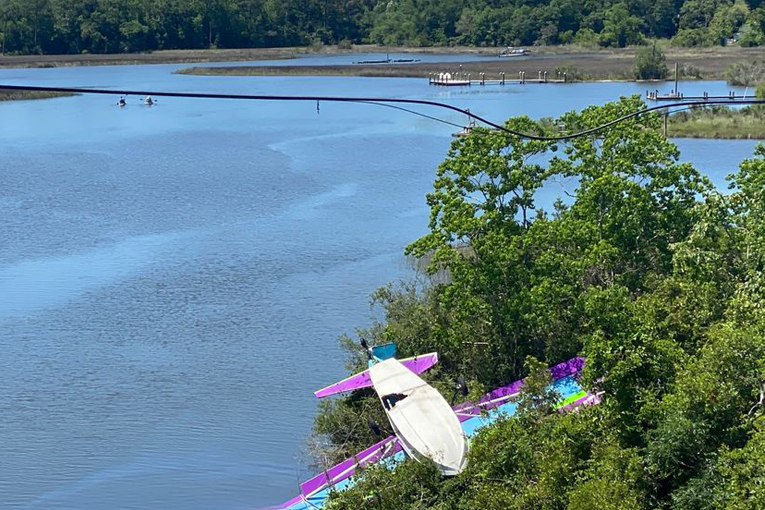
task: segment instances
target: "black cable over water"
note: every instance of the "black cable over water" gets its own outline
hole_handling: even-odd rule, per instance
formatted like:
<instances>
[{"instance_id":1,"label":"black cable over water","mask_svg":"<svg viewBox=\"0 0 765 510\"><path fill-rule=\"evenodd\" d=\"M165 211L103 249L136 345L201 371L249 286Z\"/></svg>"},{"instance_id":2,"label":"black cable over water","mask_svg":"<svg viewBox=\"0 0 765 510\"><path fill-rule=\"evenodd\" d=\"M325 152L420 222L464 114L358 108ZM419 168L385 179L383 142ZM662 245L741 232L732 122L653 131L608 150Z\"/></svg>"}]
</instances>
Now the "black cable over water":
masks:
<instances>
[{"instance_id":1,"label":"black cable over water","mask_svg":"<svg viewBox=\"0 0 765 510\"><path fill-rule=\"evenodd\" d=\"M169 97L200 99L222 99L268 101L297 101L384 104L391 106L395 104L424 105L456 111L497 130L526 139L540 141L565 141L593 134L630 119L659 110L680 107L741 104L765 104L765 100L749 99L688 101L664 104L646 108L633 112L601 125L576 133L557 136L543 136L519 132L494 123L475 114L468 110L444 103L434 101L413 99L328 96L296 96L196 93L129 90L114 90L62 87L53 87L14 85L0 85L0 90L52 92L80 94L123 95ZM443 122L449 122L417 113L419 115Z\"/></svg>"},{"instance_id":2,"label":"black cable over water","mask_svg":"<svg viewBox=\"0 0 765 510\"><path fill-rule=\"evenodd\" d=\"M451 126L459 128L464 128L464 126L459 124L436 117L421 113L416 111L391 104L388 104L380 102L365 101L361 101L360 104L368 104L378 106L391 108L422 117Z\"/></svg>"}]
</instances>

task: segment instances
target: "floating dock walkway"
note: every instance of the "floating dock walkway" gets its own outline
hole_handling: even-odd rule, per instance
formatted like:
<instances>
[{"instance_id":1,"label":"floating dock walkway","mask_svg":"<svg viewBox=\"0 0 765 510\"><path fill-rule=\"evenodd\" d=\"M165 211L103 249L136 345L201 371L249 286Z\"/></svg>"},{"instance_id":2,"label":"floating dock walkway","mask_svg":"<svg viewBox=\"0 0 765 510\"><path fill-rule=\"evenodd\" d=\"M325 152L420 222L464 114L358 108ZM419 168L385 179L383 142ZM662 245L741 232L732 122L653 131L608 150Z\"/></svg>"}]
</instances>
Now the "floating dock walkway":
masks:
<instances>
[{"instance_id":1,"label":"floating dock walkway","mask_svg":"<svg viewBox=\"0 0 765 510\"><path fill-rule=\"evenodd\" d=\"M482 86L489 85L523 84L530 83L542 84L553 83L567 83L566 73L558 74L556 78L548 78L548 73L540 71L538 73L537 78L527 78L525 71L519 72L518 79L507 79L504 72L500 73L498 79L487 79L486 73L481 72L475 77L468 73L459 72L455 73L429 73L429 84L437 86L455 86L459 87L464 86L478 85Z\"/></svg>"},{"instance_id":2,"label":"floating dock walkway","mask_svg":"<svg viewBox=\"0 0 765 510\"><path fill-rule=\"evenodd\" d=\"M703 92L701 96L689 96L673 91L667 94L659 94L657 89L656 91L646 91L646 99L652 101L671 101L675 102L690 101L727 100L733 102L737 100L747 100L756 99L756 96L751 94L742 94L736 95L735 91L728 92L728 95L711 95L707 92Z\"/></svg>"},{"instance_id":3,"label":"floating dock walkway","mask_svg":"<svg viewBox=\"0 0 765 510\"><path fill-rule=\"evenodd\" d=\"M646 91L646 99L650 101L670 101L675 102L692 101L696 102L713 100L717 101L721 100L733 102L737 100L747 100L756 99L756 95L750 95L746 94L736 95L735 91L731 91L726 95L711 95L707 92L703 92L702 95L686 96L679 92L678 84L679 72L678 63L675 63L674 74L674 87L668 94L659 94L658 90L652 91Z\"/></svg>"}]
</instances>

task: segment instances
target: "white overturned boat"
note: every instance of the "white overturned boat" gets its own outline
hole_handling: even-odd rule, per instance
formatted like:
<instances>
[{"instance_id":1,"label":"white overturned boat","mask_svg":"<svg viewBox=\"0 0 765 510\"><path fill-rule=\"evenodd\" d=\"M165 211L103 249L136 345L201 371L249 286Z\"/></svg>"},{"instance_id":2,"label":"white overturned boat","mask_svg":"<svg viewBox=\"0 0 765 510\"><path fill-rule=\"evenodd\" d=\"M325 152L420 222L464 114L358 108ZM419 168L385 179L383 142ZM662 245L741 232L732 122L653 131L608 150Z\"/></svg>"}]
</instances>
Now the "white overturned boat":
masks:
<instances>
[{"instance_id":1,"label":"white overturned boat","mask_svg":"<svg viewBox=\"0 0 765 510\"><path fill-rule=\"evenodd\" d=\"M367 387L374 388L384 408L399 444L410 457L416 460L431 459L445 476L458 475L465 467L468 444L456 413L441 394L417 375L438 363L437 353L430 353L400 360L395 359L395 344L388 344L370 348L362 341L369 358L369 369L315 392L319 398ZM378 427L374 423L373 428L379 433ZM463 392L468 391L463 382Z\"/></svg>"},{"instance_id":2,"label":"white overturned boat","mask_svg":"<svg viewBox=\"0 0 765 510\"><path fill-rule=\"evenodd\" d=\"M368 370L375 389L385 409L391 425L403 448L412 458L427 458L433 461L444 475L451 476L458 474L464 469L468 446L458 419L454 411L443 396L436 390L394 358L390 358L375 364Z\"/></svg>"}]
</instances>

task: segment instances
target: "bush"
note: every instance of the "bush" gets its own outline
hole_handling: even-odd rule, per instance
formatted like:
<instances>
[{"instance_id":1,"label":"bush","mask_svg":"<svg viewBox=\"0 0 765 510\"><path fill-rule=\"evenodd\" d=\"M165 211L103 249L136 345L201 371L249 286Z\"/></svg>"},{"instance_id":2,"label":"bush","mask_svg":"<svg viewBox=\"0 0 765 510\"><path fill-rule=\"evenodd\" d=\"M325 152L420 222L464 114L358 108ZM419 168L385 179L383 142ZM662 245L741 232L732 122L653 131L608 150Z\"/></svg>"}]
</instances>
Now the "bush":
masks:
<instances>
[{"instance_id":1,"label":"bush","mask_svg":"<svg viewBox=\"0 0 765 510\"><path fill-rule=\"evenodd\" d=\"M750 87L761 81L765 75L765 65L756 61L749 62L744 61L734 63L728 67L725 74L727 82L729 85Z\"/></svg>"},{"instance_id":2,"label":"bush","mask_svg":"<svg viewBox=\"0 0 765 510\"><path fill-rule=\"evenodd\" d=\"M671 38L670 45L677 47L686 47L709 46L713 45L713 41L708 29L704 28L699 28L697 29L685 29L679 30L675 36Z\"/></svg>"},{"instance_id":3,"label":"bush","mask_svg":"<svg viewBox=\"0 0 765 510\"><path fill-rule=\"evenodd\" d=\"M765 99L765 82L761 83L757 85L755 94L757 99L761 100Z\"/></svg>"},{"instance_id":4,"label":"bush","mask_svg":"<svg viewBox=\"0 0 765 510\"><path fill-rule=\"evenodd\" d=\"M574 33L571 29L566 31L560 32L558 35L558 39L560 44L570 44L574 42Z\"/></svg>"},{"instance_id":5,"label":"bush","mask_svg":"<svg viewBox=\"0 0 765 510\"><path fill-rule=\"evenodd\" d=\"M311 49L315 52L319 52L323 50L324 46L324 44L322 40L318 37L314 37L311 42Z\"/></svg>"},{"instance_id":6,"label":"bush","mask_svg":"<svg viewBox=\"0 0 765 510\"><path fill-rule=\"evenodd\" d=\"M555 70L555 76L562 79L562 78L565 73L567 82L576 82L585 81L591 79L590 75L573 66L568 65L564 66L558 66Z\"/></svg>"},{"instance_id":7,"label":"bush","mask_svg":"<svg viewBox=\"0 0 765 510\"><path fill-rule=\"evenodd\" d=\"M592 30L588 28L581 28L576 34L574 38L574 43L575 43L586 48L595 48L599 46L599 39L597 34Z\"/></svg>"},{"instance_id":8,"label":"bush","mask_svg":"<svg viewBox=\"0 0 765 510\"><path fill-rule=\"evenodd\" d=\"M684 78L703 79L702 73L700 69L694 66L686 64L682 64L679 69L679 73L680 77Z\"/></svg>"},{"instance_id":9,"label":"bush","mask_svg":"<svg viewBox=\"0 0 765 510\"><path fill-rule=\"evenodd\" d=\"M337 48L340 50L351 50L352 48L352 42L348 39L342 39L344 40L340 40L337 44Z\"/></svg>"},{"instance_id":10,"label":"bush","mask_svg":"<svg viewBox=\"0 0 765 510\"><path fill-rule=\"evenodd\" d=\"M666 77L668 73L666 63L666 59L662 51L654 45L651 47L644 47L638 50L635 59L634 74L637 79L662 79Z\"/></svg>"}]
</instances>

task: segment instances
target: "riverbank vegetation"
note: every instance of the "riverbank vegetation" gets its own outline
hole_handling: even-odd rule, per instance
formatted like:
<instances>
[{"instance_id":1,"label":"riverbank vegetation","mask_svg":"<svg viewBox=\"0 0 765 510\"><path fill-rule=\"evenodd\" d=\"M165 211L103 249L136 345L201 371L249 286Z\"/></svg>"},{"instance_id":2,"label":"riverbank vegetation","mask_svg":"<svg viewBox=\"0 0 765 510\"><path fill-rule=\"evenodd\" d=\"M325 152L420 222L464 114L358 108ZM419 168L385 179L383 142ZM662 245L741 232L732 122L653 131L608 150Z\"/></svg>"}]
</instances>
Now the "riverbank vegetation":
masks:
<instances>
[{"instance_id":1,"label":"riverbank vegetation","mask_svg":"<svg viewBox=\"0 0 765 510\"><path fill-rule=\"evenodd\" d=\"M686 108L674 113L667 118L667 136L674 137L732 139L765 139L765 107L756 104L750 106L740 107L706 106ZM765 82L756 87L755 94L757 99L765 100Z\"/></svg>"},{"instance_id":2,"label":"riverbank vegetation","mask_svg":"<svg viewBox=\"0 0 765 510\"><path fill-rule=\"evenodd\" d=\"M756 106L737 109L733 109L725 107L706 107L675 113L669 117L668 126L668 136L675 137L728 139L765 139L765 110Z\"/></svg>"},{"instance_id":3,"label":"riverbank vegetation","mask_svg":"<svg viewBox=\"0 0 765 510\"><path fill-rule=\"evenodd\" d=\"M72 96L74 94L68 93L47 92L29 91L16 91L0 90L0 102L6 101L23 100L27 100L48 99L52 98Z\"/></svg>"},{"instance_id":4,"label":"riverbank vegetation","mask_svg":"<svg viewBox=\"0 0 765 510\"><path fill-rule=\"evenodd\" d=\"M393 2L378 0L312 0L308 1L228 0L5 0L0 6L0 48L3 54L65 54L141 52L171 49L237 48L338 45L342 47L363 43L420 46L440 46L459 45L490 47L510 45L552 45L576 43L590 47L620 48L643 43L647 39L670 39L675 46L720 46L733 39L746 46L765 44L765 10L758 0L721 0L635 1L611 0L581 3L574 0L516 0L498 3L487 0L400 0Z\"/></svg>"},{"instance_id":5,"label":"riverbank vegetation","mask_svg":"<svg viewBox=\"0 0 765 510\"><path fill-rule=\"evenodd\" d=\"M580 47L572 46L534 48L531 58L498 58L491 60L456 62L422 62L405 64L397 63L383 64L305 65L296 60L295 65L273 66L268 65L240 66L190 67L178 73L211 76L323 76L402 77L417 77L426 78L430 73L457 72L471 73L474 77L484 72L487 79L498 79L503 72L508 80L517 79L519 71L525 71L530 76L546 72L548 77L559 78L565 72L572 81L607 80L635 80L637 75L643 78L660 76L667 63L679 62L679 79L725 79L732 62L747 62L761 57L762 49L731 47L691 50L675 48L661 49L658 44L655 49L651 47L587 51ZM643 51L649 53L648 66L636 66L636 56ZM419 49L394 47L390 51L423 51ZM360 51L380 51L380 47L362 47ZM470 48L459 47L450 50L454 52L468 52ZM429 48L429 52L440 53L447 50L440 48ZM485 54L486 49L472 49Z\"/></svg>"},{"instance_id":6,"label":"riverbank vegetation","mask_svg":"<svg viewBox=\"0 0 765 510\"><path fill-rule=\"evenodd\" d=\"M408 461L395 468L381 466L367 470L354 488L333 495L328 508L539 509L763 508L765 493L765 276L765 148L760 148L729 177L731 191L722 193L691 165L678 162L679 150L661 134L662 116L652 113L567 144L528 140L480 129L454 142L436 173L433 190L426 198L431 210L429 232L406 249L409 256L427 260L427 270L416 282L385 287L373 295L385 318L357 334L371 343L396 342L402 357L437 350L441 361L429 378L448 398L458 375L468 379L473 396L549 365L582 353L588 360L581 383L591 391L604 391L602 404L568 414L551 413L550 406L525 406L518 416L484 428L472 442L466 472L443 480L432 466ZM368 389L322 403L315 425L316 443L328 462L347 457L375 440L365 423L369 415L386 424L376 398ZM523 117L507 120L506 127L539 135L554 129L581 131L646 106L635 97L566 114L544 125ZM563 180L577 182L548 211L535 204L535 193ZM344 337L351 372L364 367L364 354L356 343Z\"/></svg>"}]
</instances>

